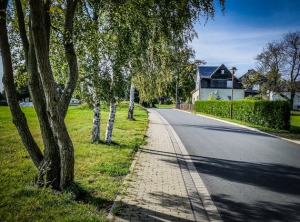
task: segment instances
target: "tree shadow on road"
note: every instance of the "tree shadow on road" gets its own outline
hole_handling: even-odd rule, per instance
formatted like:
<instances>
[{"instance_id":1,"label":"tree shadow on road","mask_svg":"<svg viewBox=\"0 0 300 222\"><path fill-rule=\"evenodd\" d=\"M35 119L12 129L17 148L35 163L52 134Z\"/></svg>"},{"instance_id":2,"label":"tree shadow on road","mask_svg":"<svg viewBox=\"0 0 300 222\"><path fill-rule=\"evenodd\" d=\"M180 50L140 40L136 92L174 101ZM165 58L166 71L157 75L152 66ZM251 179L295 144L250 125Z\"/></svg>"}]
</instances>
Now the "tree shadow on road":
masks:
<instances>
[{"instance_id":1,"label":"tree shadow on road","mask_svg":"<svg viewBox=\"0 0 300 222\"><path fill-rule=\"evenodd\" d=\"M292 195L294 200L300 199L300 168L281 164L257 163L253 163L213 158L191 155L190 157L193 161L198 173L216 177L232 182L250 185L269 191L285 194ZM229 196L222 194L218 195L212 195L211 197L218 208L224 221L296 221L300 221L300 201L293 202L285 199L282 204L263 201L256 201L251 204L236 202ZM162 160L170 163L171 164L178 164L178 161L184 161L185 155L177 154L177 160ZM172 153L169 153L156 151L156 152L151 153L155 155L172 156Z\"/></svg>"},{"instance_id":2,"label":"tree shadow on road","mask_svg":"<svg viewBox=\"0 0 300 222\"><path fill-rule=\"evenodd\" d=\"M234 126L230 127L232 126L213 125L206 125L198 124L200 125L186 124L178 124L176 125L172 125L173 128L175 126L182 127L199 128L207 130L219 131L226 132L243 133L243 134L254 135L259 136L276 138L276 136L275 136L258 131L247 129L242 127Z\"/></svg>"},{"instance_id":3,"label":"tree shadow on road","mask_svg":"<svg viewBox=\"0 0 300 222\"><path fill-rule=\"evenodd\" d=\"M253 163L213 158L199 156L193 155L189 155L192 160L199 173L219 177L228 181L241 183L260 187L268 190L286 194L296 195L300 197L300 168L286 165L279 164L257 163ZM169 162L173 164L178 164L179 159L184 161L185 155L159 151L155 150L147 149L142 149L142 152L146 152L155 155L174 157L177 156L178 160L174 161L166 160L162 160Z\"/></svg>"},{"instance_id":4,"label":"tree shadow on road","mask_svg":"<svg viewBox=\"0 0 300 222\"><path fill-rule=\"evenodd\" d=\"M260 187L268 190L286 194L296 195L300 197L300 168L284 165L279 164L257 163L253 163L220 159L196 156L191 156L193 162L199 173L206 174L222 178L229 181L234 182L242 183Z\"/></svg>"},{"instance_id":5,"label":"tree shadow on road","mask_svg":"<svg viewBox=\"0 0 300 222\"><path fill-rule=\"evenodd\" d=\"M270 202L262 201L258 201L251 205L243 203L233 201L230 196L224 195L212 195L212 198L217 205L218 209L222 209L221 212L222 219L225 221L236 222L258 221L271 222L278 221L291 222L300 221L300 203L281 204L277 204Z\"/></svg>"}]
</instances>

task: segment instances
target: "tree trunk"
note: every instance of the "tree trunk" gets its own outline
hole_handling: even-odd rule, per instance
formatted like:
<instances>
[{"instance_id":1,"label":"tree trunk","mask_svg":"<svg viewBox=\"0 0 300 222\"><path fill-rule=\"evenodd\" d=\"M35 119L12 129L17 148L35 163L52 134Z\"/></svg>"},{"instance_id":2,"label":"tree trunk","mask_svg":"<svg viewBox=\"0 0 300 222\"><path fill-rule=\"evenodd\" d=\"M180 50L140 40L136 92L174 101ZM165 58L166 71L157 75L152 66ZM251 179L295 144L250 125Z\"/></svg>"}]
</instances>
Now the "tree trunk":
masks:
<instances>
[{"instance_id":1,"label":"tree trunk","mask_svg":"<svg viewBox=\"0 0 300 222\"><path fill-rule=\"evenodd\" d=\"M100 141L100 125L101 117L100 108L100 104L99 102L95 104L94 107L93 112L94 110L93 122L93 126L91 142L94 143L99 143Z\"/></svg>"},{"instance_id":2,"label":"tree trunk","mask_svg":"<svg viewBox=\"0 0 300 222\"><path fill-rule=\"evenodd\" d=\"M134 97L135 87L133 83L131 83L130 92L130 100L129 104L128 117L126 117L130 120L133 120L134 106Z\"/></svg>"},{"instance_id":3,"label":"tree trunk","mask_svg":"<svg viewBox=\"0 0 300 222\"><path fill-rule=\"evenodd\" d=\"M30 48L28 58L28 70L29 80L28 84L29 88L37 115L39 122L42 137L44 146L44 158L39 168L40 174L41 176L46 175L46 183L51 185L53 189L59 189L60 179L60 159L59 148L54 138L53 134L48 118L46 110L46 103L43 91L39 78L39 74L37 68L37 64L32 44L30 44Z\"/></svg>"},{"instance_id":4,"label":"tree trunk","mask_svg":"<svg viewBox=\"0 0 300 222\"><path fill-rule=\"evenodd\" d=\"M65 30L67 33L68 37L65 41L65 47L68 63L69 64L70 78L67 84L66 89L60 102L55 87L55 83L50 63L46 29L44 26L44 21L43 1L36 1L30 0L31 18L31 28L33 36L33 42L39 70L41 82L43 86L46 102L47 114L54 138L59 148L60 156L60 165L61 169L60 176L60 183L59 188L62 189L70 185L74 178L74 150L72 142L67 130L64 120L67 109L67 103L69 102L75 87L76 82L78 75L77 65L76 56L73 49L73 45L71 41L72 35L72 27L67 26L72 26L72 22L70 22L70 13L72 14L75 9L77 1L67 0L66 11L66 17Z\"/></svg>"},{"instance_id":5,"label":"tree trunk","mask_svg":"<svg viewBox=\"0 0 300 222\"><path fill-rule=\"evenodd\" d=\"M107 143L111 143L112 139L112 135L114 122L115 118L116 110L116 104L115 100L114 100L110 102L110 112L108 121L106 129L105 142Z\"/></svg>"},{"instance_id":6,"label":"tree trunk","mask_svg":"<svg viewBox=\"0 0 300 222\"><path fill-rule=\"evenodd\" d=\"M295 109L294 108L293 106L294 102L295 94L296 94L294 89L292 89L291 92L290 98L290 102L291 110Z\"/></svg>"},{"instance_id":7,"label":"tree trunk","mask_svg":"<svg viewBox=\"0 0 300 222\"><path fill-rule=\"evenodd\" d=\"M12 116L13 122L16 127L24 145L33 161L36 167L39 168L41 162L43 158L43 155L36 143L30 132L25 115L21 110L16 96L16 92L14 84L13 71L11 57L10 48L7 33L6 17L6 13L7 1L0 1L0 46L3 65L3 82L7 100Z\"/></svg>"},{"instance_id":8,"label":"tree trunk","mask_svg":"<svg viewBox=\"0 0 300 222\"><path fill-rule=\"evenodd\" d=\"M59 148L54 138L50 124L47 116L46 107L46 103L43 88L41 83L37 65L37 62L34 50L33 39L30 24L29 27L29 37L30 41L28 41L25 25L23 9L20 0L15 0L16 7L18 18L19 29L25 55L26 65L27 70L29 78L28 85L36 113L39 121L41 133L43 141L44 147L44 158L39 167L40 179L41 185L50 185L54 189L59 189L60 179L60 159ZM47 41L49 44L49 18L50 20L49 14L45 14L45 17L48 22L46 22L48 40ZM49 11L50 1L48 0L45 6L45 12ZM43 176L46 175L46 178Z\"/></svg>"}]
</instances>

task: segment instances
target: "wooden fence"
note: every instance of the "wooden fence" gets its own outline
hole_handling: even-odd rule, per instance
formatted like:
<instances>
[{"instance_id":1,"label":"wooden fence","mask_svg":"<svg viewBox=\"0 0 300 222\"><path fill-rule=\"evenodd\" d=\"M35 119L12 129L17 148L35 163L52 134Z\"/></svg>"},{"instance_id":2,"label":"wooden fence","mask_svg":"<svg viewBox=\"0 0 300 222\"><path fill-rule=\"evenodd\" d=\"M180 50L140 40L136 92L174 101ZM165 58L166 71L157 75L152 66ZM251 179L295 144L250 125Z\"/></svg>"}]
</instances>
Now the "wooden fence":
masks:
<instances>
[{"instance_id":1,"label":"wooden fence","mask_svg":"<svg viewBox=\"0 0 300 222\"><path fill-rule=\"evenodd\" d=\"M193 111L194 109L194 104L180 104L180 109L183 110L188 110Z\"/></svg>"}]
</instances>

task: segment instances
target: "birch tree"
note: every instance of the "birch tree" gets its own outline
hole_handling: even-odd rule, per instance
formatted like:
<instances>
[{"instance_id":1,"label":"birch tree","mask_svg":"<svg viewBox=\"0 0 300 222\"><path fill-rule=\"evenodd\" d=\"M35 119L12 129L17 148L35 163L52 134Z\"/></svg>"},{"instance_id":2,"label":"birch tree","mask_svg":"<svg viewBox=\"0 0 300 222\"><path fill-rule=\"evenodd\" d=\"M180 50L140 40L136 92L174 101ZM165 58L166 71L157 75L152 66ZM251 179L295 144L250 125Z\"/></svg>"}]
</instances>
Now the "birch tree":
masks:
<instances>
[{"instance_id":1,"label":"birch tree","mask_svg":"<svg viewBox=\"0 0 300 222\"><path fill-rule=\"evenodd\" d=\"M133 83L134 82L131 82L130 89L130 93L129 106L128 115L127 119L132 120L133 120L134 104L134 97L135 87Z\"/></svg>"},{"instance_id":2,"label":"birch tree","mask_svg":"<svg viewBox=\"0 0 300 222\"><path fill-rule=\"evenodd\" d=\"M132 58L143 63L143 70L147 70L143 76L136 75L135 79L141 79L148 75L149 84L155 84L158 78L162 78L164 73L159 67L162 65L164 71L168 71L167 60L159 61L162 56L155 56L160 53L164 54L169 45L168 39L173 42L178 36L182 36L182 32L188 33L183 37L188 38L194 33L193 25L202 14L213 17L214 11L214 5L213 0L149 1L132 0L116 1L98 1L94 8L95 16L99 16L97 25L93 28L87 26L89 19L82 15L80 22L75 15L77 9L85 6L86 1L69 0L60 1L44 0L34 0L26 1L16 0L8 4L8 0L0 0L0 44L4 73L3 81L7 99L12 115L13 121L26 148L41 176L45 176L47 184L51 185L53 189L65 189L74 179L74 148L64 120L67 112L69 103L76 86L79 75L79 67L82 71L83 62L78 67L76 50L80 52L81 61L89 57L79 50L84 42L95 48L88 53L97 49L99 42L107 42L111 41L110 48L100 47L101 55L109 55L93 59L90 67L94 70L89 78L97 78L99 66L102 70L109 87L105 94L112 95L108 100L113 104L118 96L118 91L124 88L117 86L122 83ZM13 44L17 39L7 32L10 25L7 19L9 13L17 24L16 34L20 40L20 44L24 53L24 61L28 77L28 84L40 126L44 148L43 153L31 134L24 114L20 108L16 96L14 81L15 64L11 61L15 52ZM89 34L79 39L80 31L84 32L88 29L98 32L102 31L98 42L94 42L94 38L89 39ZM60 84L65 85L62 95L58 95L55 81L57 75L62 75ZM111 81L111 74L106 67L100 66L108 60L108 67L113 67L113 81ZM58 49L52 45L59 46L57 53L51 50ZM224 0L219 0L220 4L224 7ZM90 0L90 7L95 2ZM58 60L63 60L63 62L54 62ZM85 79L83 75L79 79ZM161 85L165 84L160 80ZM91 10L87 6L87 11ZM94 89L98 88L93 85Z\"/></svg>"},{"instance_id":3,"label":"birch tree","mask_svg":"<svg viewBox=\"0 0 300 222\"><path fill-rule=\"evenodd\" d=\"M106 128L105 137L105 143L111 144L112 140L112 136L115 118L116 116L116 106L117 98L120 98L124 88L125 84L125 82L124 82L127 71L126 67L123 66L123 59L121 58L118 50L116 50L116 55L111 58L111 63L110 80L110 89L108 95L108 101L110 108L110 110Z\"/></svg>"},{"instance_id":4,"label":"birch tree","mask_svg":"<svg viewBox=\"0 0 300 222\"><path fill-rule=\"evenodd\" d=\"M122 2L112 2L106 10L105 17L106 24L103 30L108 30L111 42L107 45L113 45L112 58L121 66L126 67L130 67L130 73L132 81L131 92L131 100L128 113L128 119L132 119L134 110L133 95L135 82L142 79L149 80L148 85L156 86L158 90L151 95L159 95L164 87L157 84L166 85L166 80L171 78L168 74L170 69L168 58L166 58L166 52L176 45L182 45L193 38L196 34L193 28L193 23L198 19L202 12L208 17L213 17L214 11L214 6L212 1L199 1L195 2L185 1L178 2L152 1L143 2L139 1L124 1ZM114 106L115 99L112 95L110 102L110 114L105 139L106 143L111 141L111 134L113 127L113 118L115 117ZM143 73L142 78L136 77L134 73ZM117 89L114 86L115 79L112 82L112 88ZM145 92L150 87L143 87ZM225 1L219 1L223 6ZM150 95L151 91L147 91L147 95ZM156 81L159 79L163 79L163 81ZM139 72L134 71L139 69Z\"/></svg>"},{"instance_id":5,"label":"birch tree","mask_svg":"<svg viewBox=\"0 0 300 222\"><path fill-rule=\"evenodd\" d=\"M80 20L86 23L85 24L84 27L86 27L85 31L79 30L78 35L80 42L81 48L78 50L81 55L79 59L83 65L82 65L81 69L83 73L82 79L89 82L88 92L91 92L93 100L93 123L91 141L93 143L100 143L101 116L101 101L104 89L103 84L104 86L102 75L101 77L100 61L102 56L102 52L103 48L101 40L101 34L99 31L99 27L101 23L100 4L101 6L100 0L94 1L82 1L79 8L80 14L81 15L77 18L80 25Z\"/></svg>"}]
</instances>

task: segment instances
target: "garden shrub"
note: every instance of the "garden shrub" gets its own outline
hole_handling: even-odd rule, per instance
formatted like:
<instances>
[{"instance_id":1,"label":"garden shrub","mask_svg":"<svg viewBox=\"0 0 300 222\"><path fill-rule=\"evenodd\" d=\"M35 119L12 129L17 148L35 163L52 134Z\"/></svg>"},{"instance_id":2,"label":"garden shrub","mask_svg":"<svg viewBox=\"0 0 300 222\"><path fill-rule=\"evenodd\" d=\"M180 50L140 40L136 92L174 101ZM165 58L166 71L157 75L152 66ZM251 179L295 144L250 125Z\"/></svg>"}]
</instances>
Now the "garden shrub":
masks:
<instances>
[{"instance_id":1,"label":"garden shrub","mask_svg":"<svg viewBox=\"0 0 300 222\"><path fill-rule=\"evenodd\" d=\"M289 130L290 126L290 105L288 101L277 101L255 100L238 100L233 102L233 119L239 120L245 122L258 125L281 130ZM209 114L217 116L224 118L230 118L230 101L211 100L213 101L196 101L194 111Z\"/></svg>"}]
</instances>

